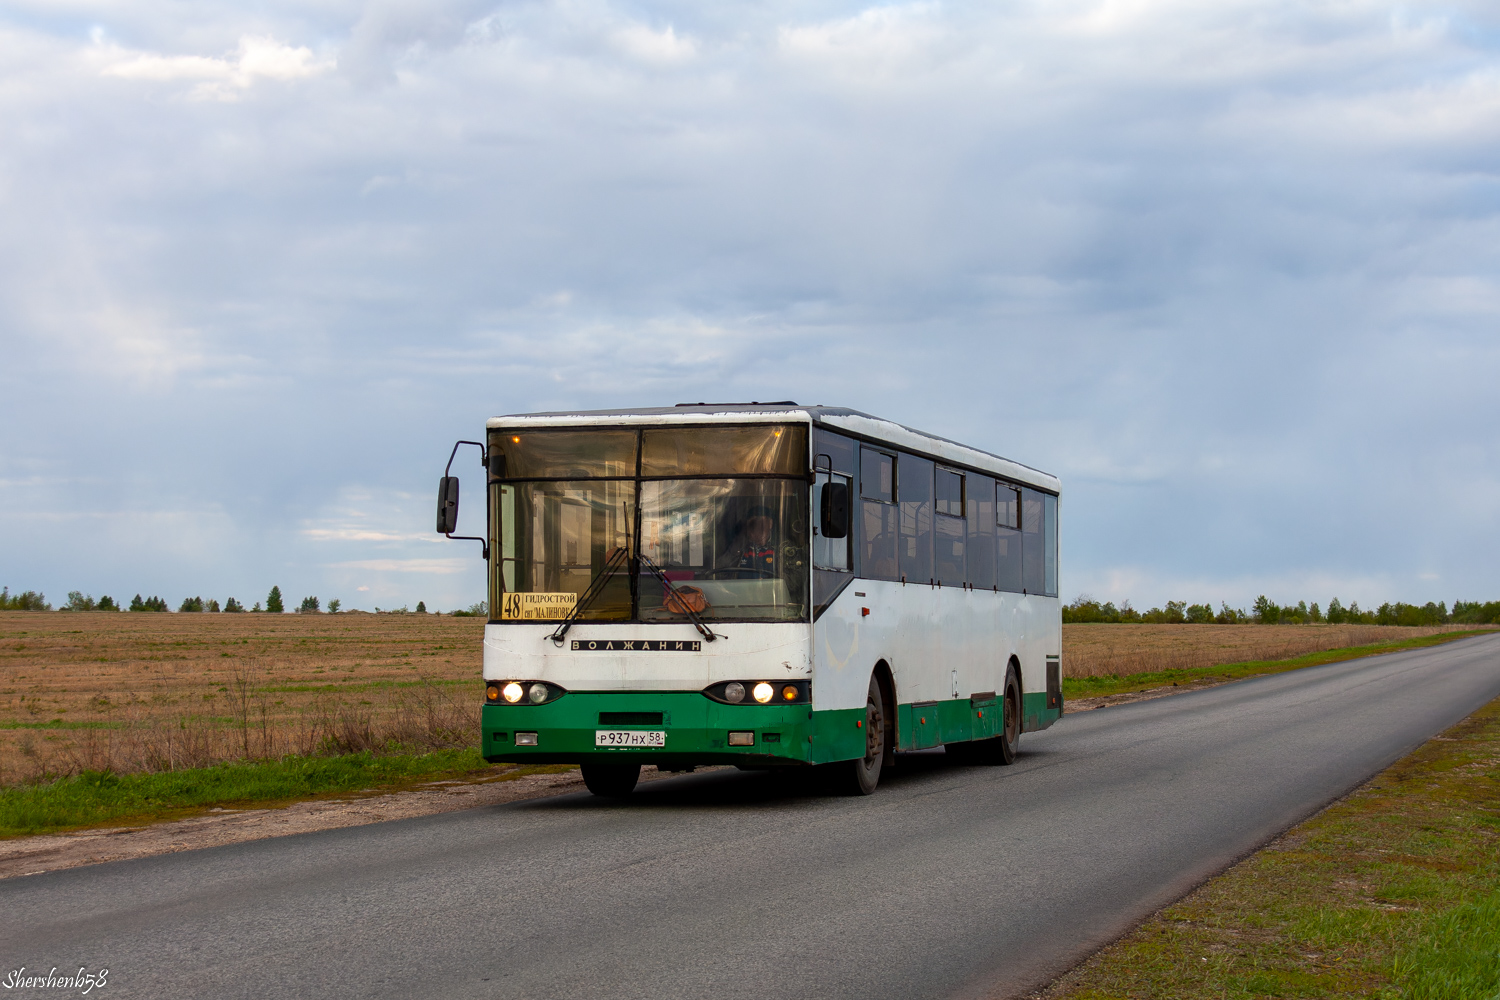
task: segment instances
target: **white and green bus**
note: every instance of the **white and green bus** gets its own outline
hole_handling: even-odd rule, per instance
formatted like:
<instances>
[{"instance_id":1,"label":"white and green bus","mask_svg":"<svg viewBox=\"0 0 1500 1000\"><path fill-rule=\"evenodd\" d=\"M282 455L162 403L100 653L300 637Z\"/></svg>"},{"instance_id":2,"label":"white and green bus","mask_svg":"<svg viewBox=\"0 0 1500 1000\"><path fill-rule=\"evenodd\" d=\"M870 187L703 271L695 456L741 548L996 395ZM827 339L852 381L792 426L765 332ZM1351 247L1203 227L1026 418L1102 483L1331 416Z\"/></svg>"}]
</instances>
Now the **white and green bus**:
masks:
<instances>
[{"instance_id":1,"label":"white and green bus","mask_svg":"<svg viewBox=\"0 0 1500 1000\"><path fill-rule=\"evenodd\" d=\"M1061 717L1061 614L1058 585L1058 479L1015 462L849 409L777 403L523 414L489 419L482 449L487 478L486 554L491 612L484 639L482 754L492 762L579 764L592 792L619 797L633 790L643 763L674 771L718 763L754 768L827 766L851 792L870 793L897 752L938 747L975 762L1008 764L1018 752L1021 733L1047 727ZM438 530L456 538L458 480L445 474L439 494Z\"/></svg>"}]
</instances>

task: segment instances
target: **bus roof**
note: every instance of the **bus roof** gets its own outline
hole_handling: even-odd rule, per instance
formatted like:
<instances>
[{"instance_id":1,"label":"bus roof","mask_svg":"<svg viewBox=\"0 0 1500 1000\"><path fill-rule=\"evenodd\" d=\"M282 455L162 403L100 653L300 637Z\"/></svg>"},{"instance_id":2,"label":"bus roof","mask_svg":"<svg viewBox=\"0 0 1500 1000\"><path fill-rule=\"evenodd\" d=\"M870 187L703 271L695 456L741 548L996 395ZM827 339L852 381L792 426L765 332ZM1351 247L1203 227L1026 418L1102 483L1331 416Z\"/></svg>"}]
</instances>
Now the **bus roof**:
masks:
<instances>
[{"instance_id":1,"label":"bus roof","mask_svg":"<svg viewBox=\"0 0 1500 1000\"><path fill-rule=\"evenodd\" d=\"M1055 476L990 453L849 408L824 406L805 406L790 402L765 403L681 404L671 407L529 413L491 417L486 423L487 428L613 426L710 423L806 422L873 442L884 443L958 466L966 467L1059 494L1061 481Z\"/></svg>"}]
</instances>

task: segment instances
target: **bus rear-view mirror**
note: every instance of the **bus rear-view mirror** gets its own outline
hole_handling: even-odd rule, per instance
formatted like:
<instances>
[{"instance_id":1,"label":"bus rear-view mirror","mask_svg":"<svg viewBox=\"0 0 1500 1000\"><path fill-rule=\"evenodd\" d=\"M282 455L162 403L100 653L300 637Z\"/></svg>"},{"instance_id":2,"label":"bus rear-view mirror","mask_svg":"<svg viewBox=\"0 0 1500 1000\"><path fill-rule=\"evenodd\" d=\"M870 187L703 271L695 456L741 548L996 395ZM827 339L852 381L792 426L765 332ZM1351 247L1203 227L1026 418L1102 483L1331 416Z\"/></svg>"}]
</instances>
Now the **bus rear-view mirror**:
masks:
<instances>
[{"instance_id":1,"label":"bus rear-view mirror","mask_svg":"<svg viewBox=\"0 0 1500 1000\"><path fill-rule=\"evenodd\" d=\"M449 534L457 530L459 497L459 477L445 476L440 478L437 505L436 529L438 533Z\"/></svg>"},{"instance_id":2,"label":"bus rear-view mirror","mask_svg":"<svg viewBox=\"0 0 1500 1000\"><path fill-rule=\"evenodd\" d=\"M849 485L843 482L828 482L821 487L820 512L821 531L824 537L835 539L847 537L849 521Z\"/></svg>"}]
</instances>

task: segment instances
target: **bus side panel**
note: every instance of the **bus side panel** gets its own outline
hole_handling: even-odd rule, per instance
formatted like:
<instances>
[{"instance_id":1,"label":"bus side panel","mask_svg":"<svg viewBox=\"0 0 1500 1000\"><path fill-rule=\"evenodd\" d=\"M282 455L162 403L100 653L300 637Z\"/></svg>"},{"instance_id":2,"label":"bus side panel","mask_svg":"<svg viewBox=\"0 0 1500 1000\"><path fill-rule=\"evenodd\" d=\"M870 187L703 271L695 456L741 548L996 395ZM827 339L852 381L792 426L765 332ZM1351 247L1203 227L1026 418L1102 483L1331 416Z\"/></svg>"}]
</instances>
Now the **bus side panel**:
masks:
<instances>
[{"instance_id":1,"label":"bus side panel","mask_svg":"<svg viewBox=\"0 0 1500 1000\"><path fill-rule=\"evenodd\" d=\"M1021 665L1024 728L1032 730L1048 726L1062 711L1047 708L1047 657L1060 654L1060 602L1053 598L856 579L813 626L813 701L816 711L862 708L872 672L881 660L891 668L899 710L894 714L899 749L915 749L935 742L927 730L931 726L942 742L956 742L995 735L1000 706L981 704L1003 691L1006 669L1013 655ZM914 703L924 704L929 726L920 726L908 708Z\"/></svg>"},{"instance_id":2,"label":"bus side panel","mask_svg":"<svg viewBox=\"0 0 1500 1000\"><path fill-rule=\"evenodd\" d=\"M1062 716L1060 697L1055 708L1048 707L1048 659L1059 657L1061 652L1061 602L1057 597L1022 596L1019 618L1024 622L1024 641L1019 644L1021 650L1023 705L1022 731L1034 731L1046 728Z\"/></svg>"}]
</instances>

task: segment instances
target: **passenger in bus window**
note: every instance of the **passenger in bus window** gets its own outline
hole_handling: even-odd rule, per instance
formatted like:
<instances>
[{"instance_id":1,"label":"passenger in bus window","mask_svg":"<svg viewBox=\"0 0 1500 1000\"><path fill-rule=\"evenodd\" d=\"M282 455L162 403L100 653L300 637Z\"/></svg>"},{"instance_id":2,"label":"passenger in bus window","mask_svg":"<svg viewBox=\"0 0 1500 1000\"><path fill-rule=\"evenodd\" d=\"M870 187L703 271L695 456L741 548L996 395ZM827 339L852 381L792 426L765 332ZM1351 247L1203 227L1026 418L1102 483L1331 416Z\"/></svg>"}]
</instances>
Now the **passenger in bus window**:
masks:
<instances>
[{"instance_id":1,"label":"passenger in bus window","mask_svg":"<svg viewBox=\"0 0 1500 1000\"><path fill-rule=\"evenodd\" d=\"M771 509L761 504L749 509L746 519L739 532L716 562L715 568L721 570L741 570L738 576L748 578L769 578L777 576L775 533L775 519Z\"/></svg>"}]
</instances>

